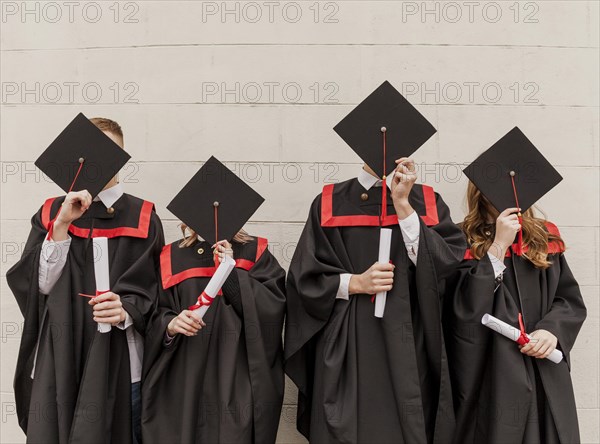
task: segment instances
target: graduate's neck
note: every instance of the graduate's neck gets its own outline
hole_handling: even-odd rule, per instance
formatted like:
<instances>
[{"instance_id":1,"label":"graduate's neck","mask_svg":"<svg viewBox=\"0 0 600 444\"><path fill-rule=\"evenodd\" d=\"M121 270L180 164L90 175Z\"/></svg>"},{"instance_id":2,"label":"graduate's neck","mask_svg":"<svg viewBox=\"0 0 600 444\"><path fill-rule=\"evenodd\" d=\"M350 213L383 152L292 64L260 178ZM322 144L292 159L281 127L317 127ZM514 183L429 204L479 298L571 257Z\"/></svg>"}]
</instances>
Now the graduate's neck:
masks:
<instances>
[{"instance_id":1,"label":"graduate's neck","mask_svg":"<svg viewBox=\"0 0 600 444\"><path fill-rule=\"evenodd\" d=\"M114 176L109 183L104 187L102 191L104 191L111 188L115 186L119 183L118 180L117 176Z\"/></svg>"},{"instance_id":2,"label":"graduate's neck","mask_svg":"<svg viewBox=\"0 0 600 444\"><path fill-rule=\"evenodd\" d=\"M373 169L371 168L365 163L364 165L363 163L363 169L371 175L379 179L379 176L375 173Z\"/></svg>"}]
</instances>

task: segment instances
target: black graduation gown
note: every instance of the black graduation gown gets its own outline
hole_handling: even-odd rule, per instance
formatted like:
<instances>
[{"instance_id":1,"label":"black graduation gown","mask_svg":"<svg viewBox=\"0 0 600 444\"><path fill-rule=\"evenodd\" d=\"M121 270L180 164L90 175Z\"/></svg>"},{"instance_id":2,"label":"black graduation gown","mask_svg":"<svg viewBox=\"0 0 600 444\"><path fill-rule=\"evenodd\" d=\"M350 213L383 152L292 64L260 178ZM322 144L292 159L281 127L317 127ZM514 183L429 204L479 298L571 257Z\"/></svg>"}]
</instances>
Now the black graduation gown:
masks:
<instances>
[{"instance_id":1,"label":"black graduation gown","mask_svg":"<svg viewBox=\"0 0 600 444\"><path fill-rule=\"evenodd\" d=\"M374 306L369 295L353 295L347 300L336 299L341 273L363 273L378 259L381 188L375 186L366 192L356 178L334 185L327 185L313 203L308 219L291 263L287 283L287 310L285 340L286 372L299 388L297 429L312 442L377 443L412 443L441 442L451 433L453 425L451 393L443 338L441 332L441 290L437 283L461 261L465 245L461 231L451 220L447 206L431 187L415 184L410 195L410 203L420 216L420 238L416 269L408 257L391 199L388 194L388 216L384 224L393 230L391 260L396 265L393 290L388 292L384 318L374 317Z\"/></svg>"},{"instance_id":2,"label":"black graduation gown","mask_svg":"<svg viewBox=\"0 0 600 444\"><path fill-rule=\"evenodd\" d=\"M580 442L576 408L570 373L569 353L586 316L586 309L577 283L564 258L562 245L552 242L549 246L549 259L553 264L547 269L538 269L526 258L509 252L504 262L506 268L502 282L496 291L493 267L487 255L478 261L470 259L470 250L456 278L454 296L450 298L445 323L456 414L457 427L454 442L463 444L480 443L572 444ZM566 357L561 363L555 364L546 359L541 360L521 354L517 344L482 325L481 318L486 312L518 328L518 311L522 312L527 333L543 328L558 337L558 347ZM557 230L554 225L548 224L549 230Z\"/></svg>"},{"instance_id":3,"label":"black graduation gown","mask_svg":"<svg viewBox=\"0 0 600 444\"><path fill-rule=\"evenodd\" d=\"M144 443L275 443L283 399L284 384L282 334L285 311L285 273L267 248L267 239L256 238L245 244L233 243L236 266L223 287L223 296L215 299L203 318L206 325L194 338L178 334L170 344L165 343L167 324L179 313L195 303L215 271L211 245L203 241L186 248L179 248L179 241L165 247L161 256L161 267L163 286L167 290L160 296L159 307L147 336L144 369L146 375L142 390L142 433Z\"/></svg>"},{"instance_id":4,"label":"black graduation gown","mask_svg":"<svg viewBox=\"0 0 600 444\"><path fill-rule=\"evenodd\" d=\"M69 229L72 239L66 264L59 279L49 295L39 293L38 274L41 249L50 223L65 197L48 199L32 220L32 227L22 258L7 272L7 280L24 317L24 328L19 351L14 386L19 424L27 436L27 443L131 443L131 377L126 332L114 327L106 334L98 333L88 298L77 294L94 294L96 290L93 265L93 248L90 236L103 236L108 238L111 291L120 295L123 306L132 318L137 331L142 334L157 301L159 255L164 242L161 224L152 203L125 194L113 205L111 214L101 202L94 202L84 216L73 223ZM37 341L39 341L34 380L31 376Z\"/></svg>"}]
</instances>

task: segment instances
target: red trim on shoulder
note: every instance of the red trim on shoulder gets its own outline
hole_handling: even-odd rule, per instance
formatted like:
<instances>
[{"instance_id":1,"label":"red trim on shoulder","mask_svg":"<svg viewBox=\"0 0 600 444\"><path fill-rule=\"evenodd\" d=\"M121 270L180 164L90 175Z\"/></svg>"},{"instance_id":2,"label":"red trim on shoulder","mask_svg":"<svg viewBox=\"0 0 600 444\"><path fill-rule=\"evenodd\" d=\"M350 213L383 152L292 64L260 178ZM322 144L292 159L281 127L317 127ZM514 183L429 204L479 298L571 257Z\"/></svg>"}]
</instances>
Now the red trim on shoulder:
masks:
<instances>
[{"instance_id":1,"label":"red trim on shoulder","mask_svg":"<svg viewBox=\"0 0 600 444\"><path fill-rule=\"evenodd\" d=\"M258 261L262 255L266 250L268 246L268 239L260 237L257 237L257 243L256 260L254 261L258 262Z\"/></svg>"},{"instance_id":2,"label":"red trim on shoulder","mask_svg":"<svg viewBox=\"0 0 600 444\"><path fill-rule=\"evenodd\" d=\"M164 290L187 279L197 277L212 277L216 271L216 266L191 268L172 275L172 265L171 261L172 249L172 244L164 246L161 252L160 258L161 278ZM257 237L257 248L255 261L244 259L235 259L236 267L248 271L252 268L262 255L267 248L269 241L265 238Z\"/></svg>"},{"instance_id":3,"label":"red trim on shoulder","mask_svg":"<svg viewBox=\"0 0 600 444\"><path fill-rule=\"evenodd\" d=\"M48 230L49 228L50 223L51 219L51 212L52 206L57 197L52 197L54 198L48 198L44 203L42 208L41 217L43 226Z\"/></svg>"},{"instance_id":4,"label":"red trim on shoulder","mask_svg":"<svg viewBox=\"0 0 600 444\"><path fill-rule=\"evenodd\" d=\"M437 225L439 222L439 218L436 201L435 192L433 188L427 185L422 185L423 195L425 206L425 215L422 215L421 217L426 225L429 226Z\"/></svg>"},{"instance_id":5,"label":"red trim on shoulder","mask_svg":"<svg viewBox=\"0 0 600 444\"><path fill-rule=\"evenodd\" d=\"M141 208L137 227L120 227L108 229L95 228L92 233L92 238L102 237L113 238L123 236L138 238L147 238L150 224L151 216L154 206L153 202L144 201ZM57 197L46 200L43 206L41 216L44 227L48 230L50 224L52 206ZM89 229L77 227L71 224L67 230L76 237L89 238Z\"/></svg>"},{"instance_id":6,"label":"red trim on shoulder","mask_svg":"<svg viewBox=\"0 0 600 444\"><path fill-rule=\"evenodd\" d=\"M398 224L398 219L395 213L385 217L381 225L379 216L373 215L353 215L333 216L333 206L332 197L335 184L328 184L323 187L321 198L321 226L326 227L357 226L392 226ZM428 227L439 223L435 194L433 188L422 184L426 214L420 216Z\"/></svg>"},{"instance_id":7,"label":"red trim on shoulder","mask_svg":"<svg viewBox=\"0 0 600 444\"><path fill-rule=\"evenodd\" d=\"M559 254L565 252L565 246L563 242L556 241L548 242L548 254ZM517 243L513 243L510 248L506 252L505 257L511 257L511 252L519 256L528 251L528 246L524 245L521 250L522 252L520 255L519 251L519 247ZM557 226L549 222L545 222L549 232L550 233L556 235L560 235ZM475 258L470 248L468 248L465 252L463 259L466 260L471 260L475 259Z\"/></svg>"},{"instance_id":8,"label":"red trim on shoulder","mask_svg":"<svg viewBox=\"0 0 600 444\"><path fill-rule=\"evenodd\" d=\"M553 241L548 243L548 254L556 254L563 253L566 249L563 241ZM549 233L555 236L559 236L560 238L560 233L558 227L553 223L547 220L545 223L547 229Z\"/></svg>"},{"instance_id":9,"label":"red trim on shoulder","mask_svg":"<svg viewBox=\"0 0 600 444\"><path fill-rule=\"evenodd\" d=\"M249 271L255 264L260 258L264 252L267 248L268 244L268 240L265 238L257 237L257 248L255 257L255 261L244 259L235 259L236 267Z\"/></svg>"},{"instance_id":10,"label":"red trim on shoulder","mask_svg":"<svg viewBox=\"0 0 600 444\"><path fill-rule=\"evenodd\" d=\"M216 267L212 266L208 267L201 267L191 268L175 274L172 274L172 265L171 261L172 247L173 244L168 244L163 247L160 257L161 277L163 288L167 289L187 279L195 277L212 277L216 271Z\"/></svg>"},{"instance_id":11,"label":"red trim on shoulder","mask_svg":"<svg viewBox=\"0 0 600 444\"><path fill-rule=\"evenodd\" d=\"M549 221L545 221L545 225L549 233L558 236L560 236L560 233L558 227L553 223Z\"/></svg>"}]
</instances>

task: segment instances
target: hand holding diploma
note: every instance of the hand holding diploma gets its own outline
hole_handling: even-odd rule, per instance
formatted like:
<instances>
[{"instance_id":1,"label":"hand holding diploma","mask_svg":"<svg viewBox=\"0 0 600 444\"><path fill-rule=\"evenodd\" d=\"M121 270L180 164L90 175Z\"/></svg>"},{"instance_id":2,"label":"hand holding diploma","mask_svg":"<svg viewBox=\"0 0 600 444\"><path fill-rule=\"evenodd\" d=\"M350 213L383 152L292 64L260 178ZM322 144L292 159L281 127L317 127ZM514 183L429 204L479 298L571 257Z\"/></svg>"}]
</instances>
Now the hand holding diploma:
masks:
<instances>
[{"instance_id":1,"label":"hand holding diploma","mask_svg":"<svg viewBox=\"0 0 600 444\"><path fill-rule=\"evenodd\" d=\"M533 332L529 335L531 339L529 343L521 347L521 353L537 358L542 359L548 358L555 351L558 342L557 338L553 334L546 330L541 329Z\"/></svg>"},{"instance_id":2,"label":"hand holding diploma","mask_svg":"<svg viewBox=\"0 0 600 444\"><path fill-rule=\"evenodd\" d=\"M563 355L561 351L555 348L549 353L550 349L547 347L552 344L546 344L546 341L539 342L537 336L542 336L541 332L545 332L545 330L539 330L529 335L525 334L523 339L523 334L520 330L489 314L485 314L481 321L483 325L493 330L511 340L518 343L523 346L521 350L522 353L540 358L544 357L557 364L562 361ZM535 351L532 355L528 352L533 350ZM543 350L545 353L538 353Z\"/></svg>"},{"instance_id":3,"label":"hand holding diploma","mask_svg":"<svg viewBox=\"0 0 600 444\"><path fill-rule=\"evenodd\" d=\"M218 294L227 278L235 267L235 261L230 256L225 255L215 273L208 283L205 289L199 297L197 303L189 308L189 309L198 314L202 319L214 299Z\"/></svg>"},{"instance_id":4,"label":"hand holding diploma","mask_svg":"<svg viewBox=\"0 0 600 444\"><path fill-rule=\"evenodd\" d=\"M386 292L392 290L394 265L390 263L382 263L376 262L367 270L361 274L356 274L352 275L349 284L349 294L362 294L375 295L380 292Z\"/></svg>"},{"instance_id":5,"label":"hand holding diploma","mask_svg":"<svg viewBox=\"0 0 600 444\"><path fill-rule=\"evenodd\" d=\"M172 319L167 328L168 335L172 337L178 334L183 334L187 336L195 336L200 329L206 325L202 319L223 285L235 266L235 261L228 255L224 255L219 266L202 293L198 298L197 303L182 312L176 317Z\"/></svg>"}]
</instances>

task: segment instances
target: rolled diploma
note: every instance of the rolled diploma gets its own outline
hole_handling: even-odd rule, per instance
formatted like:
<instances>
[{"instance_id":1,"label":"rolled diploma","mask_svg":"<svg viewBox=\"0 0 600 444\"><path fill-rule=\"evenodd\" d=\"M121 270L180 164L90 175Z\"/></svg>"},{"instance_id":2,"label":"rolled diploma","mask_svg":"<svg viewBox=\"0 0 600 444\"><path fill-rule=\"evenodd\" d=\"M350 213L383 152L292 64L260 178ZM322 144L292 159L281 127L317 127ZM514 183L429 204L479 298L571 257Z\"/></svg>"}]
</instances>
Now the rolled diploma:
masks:
<instances>
[{"instance_id":1,"label":"rolled diploma","mask_svg":"<svg viewBox=\"0 0 600 444\"><path fill-rule=\"evenodd\" d=\"M94 262L94 270L96 285L96 292L105 292L110 290L109 265L108 240L106 237L99 237L97 238L93 238L93 250L95 254L98 254ZM111 331L111 325L107 323L98 323L98 331L102 333L106 333Z\"/></svg>"},{"instance_id":2,"label":"rolled diploma","mask_svg":"<svg viewBox=\"0 0 600 444\"><path fill-rule=\"evenodd\" d=\"M511 340L516 342L520 335L520 330L506 323L491 315L486 313L482 318L481 321L483 325L493 330ZM552 362L557 364L561 362L563 358L563 355L561 351L556 349L545 359L549 359Z\"/></svg>"},{"instance_id":3,"label":"rolled diploma","mask_svg":"<svg viewBox=\"0 0 600 444\"><path fill-rule=\"evenodd\" d=\"M389 263L390 259L391 242L392 234L392 230L388 228L381 228L380 231L379 254L378 261L380 263ZM376 294L375 301L375 317L382 318L384 314L384 312L386 301L387 291L383 291Z\"/></svg>"},{"instance_id":4,"label":"rolled diploma","mask_svg":"<svg viewBox=\"0 0 600 444\"><path fill-rule=\"evenodd\" d=\"M235 262L230 256L225 256L225 259L221 262L219 266L205 288L204 293L213 298L216 297L219 291L235 266ZM193 311L203 317L210 306L211 305L204 305Z\"/></svg>"}]
</instances>

